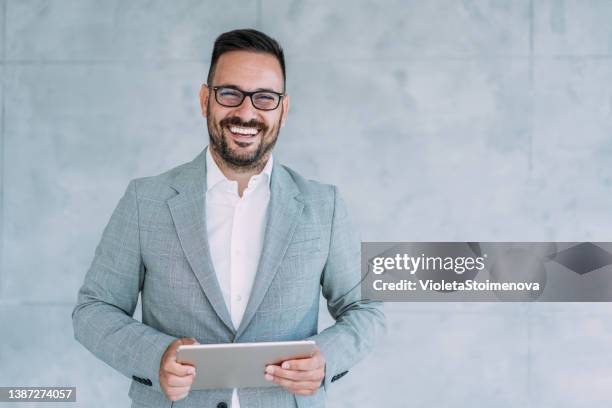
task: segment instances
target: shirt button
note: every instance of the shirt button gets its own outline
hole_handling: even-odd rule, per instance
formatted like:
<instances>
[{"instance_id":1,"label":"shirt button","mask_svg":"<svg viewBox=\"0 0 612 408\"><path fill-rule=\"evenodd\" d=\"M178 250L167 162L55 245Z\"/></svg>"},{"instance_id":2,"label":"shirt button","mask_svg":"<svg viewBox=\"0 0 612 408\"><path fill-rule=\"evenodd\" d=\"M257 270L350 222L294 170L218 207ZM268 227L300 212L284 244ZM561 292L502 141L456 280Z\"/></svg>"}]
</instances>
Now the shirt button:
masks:
<instances>
[{"instance_id":1,"label":"shirt button","mask_svg":"<svg viewBox=\"0 0 612 408\"><path fill-rule=\"evenodd\" d=\"M236 301L240 302L242 299L243 298L239 295L237 296L236 297Z\"/></svg>"}]
</instances>

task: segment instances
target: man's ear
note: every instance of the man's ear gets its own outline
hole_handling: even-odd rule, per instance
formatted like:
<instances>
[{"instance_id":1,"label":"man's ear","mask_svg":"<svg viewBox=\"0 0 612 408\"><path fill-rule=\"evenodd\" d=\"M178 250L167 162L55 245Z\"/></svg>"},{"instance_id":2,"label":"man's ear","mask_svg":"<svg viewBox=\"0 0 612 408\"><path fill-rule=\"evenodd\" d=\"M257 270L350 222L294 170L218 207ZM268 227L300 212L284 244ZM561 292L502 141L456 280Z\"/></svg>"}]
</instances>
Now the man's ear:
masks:
<instances>
[{"instance_id":1,"label":"man's ear","mask_svg":"<svg viewBox=\"0 0 612 408\"><path fill-rule=\"evenodd\" d=\"M209 99L210 91L209 87L205 84L203 84L201 88L199 94L202 114L206 119L207 115L207 111Z\"/></svg>"},{"instance_id":2,"label":"man's ear","mask_svg":"<svg viewBox=\"0 0 612 408\"><path fill-rule=\"evenodd\" d=\"M282 117L280 126L283 127L285 123L289 109L290 103L289 96L287 93L287 95L283 97L282 104Z\"/></svg>"}]
</instances>

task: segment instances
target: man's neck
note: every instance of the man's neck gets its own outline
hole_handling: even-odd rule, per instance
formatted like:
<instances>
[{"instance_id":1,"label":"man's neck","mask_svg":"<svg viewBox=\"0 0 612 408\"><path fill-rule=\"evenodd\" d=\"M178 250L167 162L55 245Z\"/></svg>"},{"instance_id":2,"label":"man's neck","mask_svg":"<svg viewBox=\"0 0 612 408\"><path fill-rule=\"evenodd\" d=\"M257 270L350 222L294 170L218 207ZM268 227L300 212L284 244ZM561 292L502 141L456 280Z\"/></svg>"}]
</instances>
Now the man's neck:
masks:
<instances>
[{"instance_id":1,"label":"man's neck","mask_svg":"<svg viewBox=\"0 0 612 408\"><path fill-rule=\"evenodd\" d=\"M215 151L211 149L211 156L225 177L229 180L238 182L238 193L241 198L244 191L247 187L251 177L262 172L270 156L270 153L262 160L260 164L255 167L249 168L238 168L228 165L223 159L219 157Z\"/></svg>"}]
</instances>

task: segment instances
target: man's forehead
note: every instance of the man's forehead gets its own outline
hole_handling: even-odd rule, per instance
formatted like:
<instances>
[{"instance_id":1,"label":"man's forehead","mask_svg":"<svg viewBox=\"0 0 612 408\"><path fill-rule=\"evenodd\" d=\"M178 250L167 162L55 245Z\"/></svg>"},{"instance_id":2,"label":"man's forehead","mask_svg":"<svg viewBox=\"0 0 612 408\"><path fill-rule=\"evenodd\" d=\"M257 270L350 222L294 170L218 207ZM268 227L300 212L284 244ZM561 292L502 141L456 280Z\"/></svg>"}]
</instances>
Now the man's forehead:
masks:
<instances>
[{"instance_id":1,"label":"man's forehead","mask_svg":"<svg viewBox=\"0 0 612 408\"><path fill-rule=\"evenodd\" d=\"M237 86L244 90L249 91L260 89L271 89L279 92L283 92L283 76L281 67L279 62L274 55L267 53L263 53L247 51L232 51L222 54L218 59L214 74L213 85L232 85Z\"/></svg>"}]
</instances>

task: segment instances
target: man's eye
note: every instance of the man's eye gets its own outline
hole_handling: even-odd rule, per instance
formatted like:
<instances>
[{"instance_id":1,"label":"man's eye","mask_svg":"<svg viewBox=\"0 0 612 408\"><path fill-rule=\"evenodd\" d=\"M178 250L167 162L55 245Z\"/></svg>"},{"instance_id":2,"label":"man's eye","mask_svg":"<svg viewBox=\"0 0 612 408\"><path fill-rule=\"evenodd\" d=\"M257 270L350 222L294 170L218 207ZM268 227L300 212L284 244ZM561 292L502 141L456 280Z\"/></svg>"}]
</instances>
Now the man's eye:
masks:
<instances>
[{"instance_id":1,"label":"man's eye","mask_svg":"<svg viewBox=\"0 0 612 408\"><path fill-rule=\"evenodd\" d=\"M262 101L262 102L273 101L275 100L275 96L271 94L257 94L256 97L256 99Z\"/></svg>"},{"instance_id":2,"label":"man's eye","mask_svg":"<svg viewBox=\"0 0 612 408\"><path fill-rule=\"evenodd\" d=\"M219 94L223 97L240 97L240 93L238 91L230 89L221 89L220 91L219 89Z\"/></svg>"}]
</instances>

